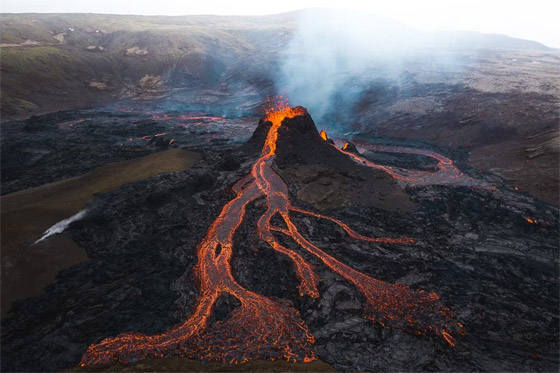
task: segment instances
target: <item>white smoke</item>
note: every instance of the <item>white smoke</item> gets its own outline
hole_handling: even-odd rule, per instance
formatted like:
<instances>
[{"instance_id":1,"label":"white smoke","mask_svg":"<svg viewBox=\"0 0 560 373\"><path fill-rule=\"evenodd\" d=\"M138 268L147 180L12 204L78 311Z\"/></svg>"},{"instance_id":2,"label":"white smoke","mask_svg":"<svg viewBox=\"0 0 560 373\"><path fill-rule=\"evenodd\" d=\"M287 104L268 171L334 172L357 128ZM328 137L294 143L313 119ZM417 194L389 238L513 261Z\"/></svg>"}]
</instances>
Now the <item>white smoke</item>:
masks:
<instances>
[{"instance_id":1,"label":"white smoke","mask_svg":"<svg viewBox=\"0 0 560 373\"><path fill-rule=\"evenodd\" d=\"M73 222L78 220L84 217L87 211L84 209L74 215L55 224L48 229L43 233L42 237L33 243L33 245L38 243L53 235L61 233Z\"/></svg>"},{"instance_id":2,"label":"white smoke","mask_svg":"<svg viewBox=\"0 0 560 373\"><path fill-rule=\"evenodd\" d=\"M351 111L363 92L370 86L370 82L377 80L391 81L398 85L404 72L422 58L432 60L437 64L455 64L454 60L447 55L442 58L440 52L448 47L448 36L420 32L386 18L368 13L358 13L354 11L326 9L308 9L298 12L296 26L289 44L279 57L280 64L279 73L276 79L276 87L281 95L286 95L293 104L305 106L316 121L320 121L326 116L335 111L344 115L353 115Z\"/></svg>"},{"instance_id":3,"label":"white smoke","mask_svg":"<svg viewBox=\"0 0 560 373\"><path fill-rule=\"evenodd\" d=\"M325 113L334 95L340 92L350 93L348 85L354 75L372 73L367 69L372 69L376 61L398 54L412 47L414 36L413 31L402 25L370 14L360 14L349 11L326 9L310 9L299 12L296 29L288 47L281 59L281 66L278 87L281 93L285 92L292 102L305 106L312 114L318 117Z\"/></svg>"}]
</instances>

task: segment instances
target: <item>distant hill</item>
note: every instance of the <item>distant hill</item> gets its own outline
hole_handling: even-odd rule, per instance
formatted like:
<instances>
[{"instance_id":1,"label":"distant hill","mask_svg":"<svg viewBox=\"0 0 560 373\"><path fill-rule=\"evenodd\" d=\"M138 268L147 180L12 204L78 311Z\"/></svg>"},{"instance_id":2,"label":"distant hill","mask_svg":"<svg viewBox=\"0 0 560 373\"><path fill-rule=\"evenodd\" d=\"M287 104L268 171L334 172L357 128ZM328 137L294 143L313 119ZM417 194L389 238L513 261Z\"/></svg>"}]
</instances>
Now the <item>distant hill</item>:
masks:
<instances>
[{"instance_id":1,"label":"distant hill","mask_svg":"<svg viewBox=\"0 0 560 373\"><path fill-rule=\"evenodd\" d=\"M475 32L459 31L447 31L445 32L439 32L427 33L436 41L443 46L460 48L477 49L515 50L548 51L553 49L535 41L521 39L499 34L488 34Z\"/></svg>"},{"instance_id":2,"label":"distant hill","mask_svg":"<svg viewBox=\"0 0 560 373\"><path fill-rule=\"evenodd\" d=\"M300 15L322 16L322 9L310 9L302 11L268 16L137 16L90 14L4 14L0 16L2 31L0 36L1 50L1 104L2 120L25 117L33 114L102 104L122 99L150 99L168 96L171 91L179 89L191 92L227 84L237 90L251 87L264 94L274 90L273 83L276 57L284 51L297 27ZM472 33L446 33L431 35L441 46L468 49L479 48L548 50L541 44L500 35L488 35ZM392 32L401 26L393 22L383 21L378 16L374 21Z\"/></svg>"}]
</instances>

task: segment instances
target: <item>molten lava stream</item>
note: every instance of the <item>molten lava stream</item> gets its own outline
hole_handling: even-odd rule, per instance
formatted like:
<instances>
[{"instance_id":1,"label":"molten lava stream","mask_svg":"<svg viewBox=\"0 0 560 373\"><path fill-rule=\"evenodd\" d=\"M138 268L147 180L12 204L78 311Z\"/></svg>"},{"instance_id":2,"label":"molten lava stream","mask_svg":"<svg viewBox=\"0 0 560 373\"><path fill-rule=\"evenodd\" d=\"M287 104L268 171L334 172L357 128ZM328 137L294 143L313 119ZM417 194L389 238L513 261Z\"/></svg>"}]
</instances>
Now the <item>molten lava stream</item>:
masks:
<instances>
[{"instance_id":1,"label":"molten lava stream","mask_svg":"<svg viewBox=\"0 0 560 373\"><path fill-rule=\"evenodd\" d=\"M385 166L374 163L358 155L348 151L348 141L341 148L335 147L339 151L349 156L356 162L371 168L379 169L389 174L401 184L415 186L438 185L460 185L467 186L484 191L496 191L496 187L482 180L478 180L462 172L453 164L452 160L440 154L430 150L395 146L375 145L364 143L358 143L361 147L374 152L382 152L420 155L432 158L438 161L436 172L431 172L419 170L409 170L391 166ZM326 133L324 133L323 139L327 139Z\"/></svg>"},{"instance_id":2,"label":"molten lava stream","mask_svg":"<svg viewBox=\"0 0 560 373\"><path fill-rule=\"evenodd\" d=\"M358 272L325 253L302 236L288 214L293 211L332 221L342 227L352 238L365 241L389 243L411 243L411 239L370 238L361 235L338 220L294 207L289 202L287 185L271 166L276 150L276 138L283 119L307 113L302 107L292 108L282 102L267 111L266 119L272 122L260 157L252 167L250 174L238 181L233 187L236 197L225 205L220 214L211 225L197 249L198 257L196 272L200 281L200 293L192 314L184 323L158 335L151 336L129 333L106 339L95 345L90 346L82 358L81 365L92 365L111 361L130 362L149 357L180 356L229 363L238 363L253 359L282 359L293 362L305 362L317 359L311 348L314 339L297 311L288 302L269 299L246 289L237 283L232 274L230 261L232 256L234 235L244 218L247 205L258 198L266 198L267 209L257 223L258 236L275 250L289 257L294 263L299 281L300 294L315 298L319 296L317 286L319 279L312 266L298 253L279 244L272 232L280 232L288 236L305 250L318 258L329 268L357 287L366 296L368 317L387 326L414 330L417 334L430 331L443 336L451 345L455 343L451 334L462 330L461 325L455 322L449 310L440 304L436 294L410 290L406 285L385 283ZM225 293L240 300L240 306L234 310L229 318L209 325L208 321L214 304ZM276 213L285 221L287 229L272 226L271 219Z\"/></svg>"}]
</instances>

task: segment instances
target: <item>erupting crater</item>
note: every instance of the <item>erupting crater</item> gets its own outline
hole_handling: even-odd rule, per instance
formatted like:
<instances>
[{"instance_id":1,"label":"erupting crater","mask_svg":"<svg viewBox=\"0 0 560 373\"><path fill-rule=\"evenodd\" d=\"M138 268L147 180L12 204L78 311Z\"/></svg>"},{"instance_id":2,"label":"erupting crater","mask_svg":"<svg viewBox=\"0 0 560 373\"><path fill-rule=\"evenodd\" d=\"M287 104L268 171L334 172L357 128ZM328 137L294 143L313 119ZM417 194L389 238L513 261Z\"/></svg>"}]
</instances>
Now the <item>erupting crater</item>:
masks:
<instances>
[{"instance_id":1,"label":"erupting crater","mask_svg":"<svg viewBox=\"0 0 560 373\"><path fill-rule=\"evenodd\" d=\"M244 288L234 278L231 267L235 233L244 219L247 207L251 202L263 198L266 202L266 210L257 222L256 230L259 238L276 251L290 258L294 262L300 296L319 297L318 284L320 279L312 265L296 251L280 244L275 235L284 235L292 240L294 245L320 260L325 266L355 286L366 297L365 316L389 328L396 328L418 334L431 333L440 336L450 344L455 345L455 336L464 334L462 325L454 320L452 312L440 303L438 294L413 290L403 284L391 284L378 280L351 268L326 253L303 236L289 216L294 212L320 219L326 219L341 227L352 239L389 244L413 244L412 238L374 238L363 236L339 220L293 206L288 196L288 187L282 178L273 168L277 147L278 131L286 118L306 116L313 127L313 122L303 107L290 107L285 99L273 103L269 101L265 121L271 122L260 156L253 165L251 171L232 187L237 196L227 203L211 225L197 248L198 259L196 273L200 283L200 292L191 316L181 324L163 333L151 336L134 333L122 334L89 347L83 356L80 365L93 365L117 360L124 363L151 357L185 356L206 361L216 361L233 364L255 359L281 359L293 362L307 362L317 359L312 349L314 338L298 312L290 302L265 297ZM216 302L223 294L238 298L240 304L227 319L211 324L209 320ZM279 216L286 225L280 227L272 224L273 216Z\"/></svg>"}]
</instances>

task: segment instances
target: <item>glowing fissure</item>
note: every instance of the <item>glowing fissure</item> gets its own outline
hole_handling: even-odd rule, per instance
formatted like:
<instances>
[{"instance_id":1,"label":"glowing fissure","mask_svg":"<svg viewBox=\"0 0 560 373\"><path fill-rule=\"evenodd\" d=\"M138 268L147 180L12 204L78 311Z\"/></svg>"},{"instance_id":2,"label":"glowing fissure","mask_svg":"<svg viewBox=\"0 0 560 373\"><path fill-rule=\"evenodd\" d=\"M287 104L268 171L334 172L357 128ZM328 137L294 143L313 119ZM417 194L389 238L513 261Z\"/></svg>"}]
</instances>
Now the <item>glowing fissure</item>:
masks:
<instances>
[{"instance_id":1,"label":"glowing fissure","mask_svg":"<svg viewBox=\"0 0 560 373\"><path fill-rule=\"evenodd\" d=\"M179 115L178 118L182 120L193 121L198 121L202 120L207 121L225 121L225 118L221 117L211 116L206 116L188 115Z\"/></svg>"},{"instance_id":2,"label":"glowing fissure","mask_svg":"<svg viewBox=\"0 0 560 373\"><path fill-rule=\"evenodd\" d=\"M188 121L195 121L201 124L205 122L212 122L225 121L225 118L221 117L201 115L180 115L176 117L173 117L167 114L153 114L151 119L157 121L166 121L174 119Z\"/></svg>"},{"instance_id":3,"label":"glowing fissure","mask_svg":"<svg viewBox=\"0 0 560 373\"><path fill-rule=\"evenodd\" d=\"M256 224L258 236L274 250L289 257L294 263L300 295L317 298L319 277L312 266L299 253L280 244L273 234L283 234L290 238L304 250L321 260L327 267L354 285L366 298L365 312L367 317L387 327L394 327L419 334L430 332L441 336L452 345L456 343L452 334L463 333L462 325L454 321L451 311L440 303L438 294L412 290L403 284L389 284L354 270L326 253L303 237L290 217L290 211L329 220L343 228L349 236L358 240L394 244L413 243L411 238L370 238L357 233L339 220L292 206L288 196L288 187L271 165L275 155L278 130L284 119L307 113L302 107L290 108L285 100L268 107L266 119L272 123L262 150L262 155L254 164L250 173L232 187L237 196L225 205L197 247L198 259L196 271L200 284L200 293L191 316L183 323L159 335L150 336L134 333L129 333L106 339L95 345L90 346L82 358L81 365L92 365L111 361L130 362L149 357L180 356L227 363L239 363L254 359L281 359L293 362L307 362L316 359L312 346L314 338L301 318L299 313L289 302L265 297L243 288L233 277L230 261L232 256L234 235L244 218L247 205L259 198L265 198L267 208ZM212 308L220 296L228 293L238 299L240 304L227 319L209 325ZM273 226L270 219L277 214L282 218L287 228Z\"/></svg>"}]
</instances>

